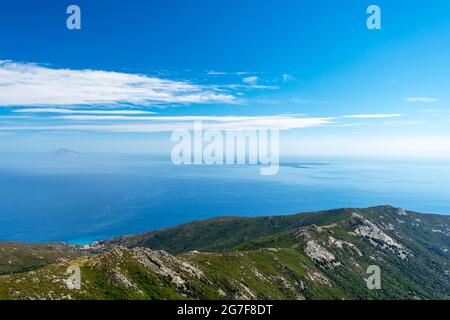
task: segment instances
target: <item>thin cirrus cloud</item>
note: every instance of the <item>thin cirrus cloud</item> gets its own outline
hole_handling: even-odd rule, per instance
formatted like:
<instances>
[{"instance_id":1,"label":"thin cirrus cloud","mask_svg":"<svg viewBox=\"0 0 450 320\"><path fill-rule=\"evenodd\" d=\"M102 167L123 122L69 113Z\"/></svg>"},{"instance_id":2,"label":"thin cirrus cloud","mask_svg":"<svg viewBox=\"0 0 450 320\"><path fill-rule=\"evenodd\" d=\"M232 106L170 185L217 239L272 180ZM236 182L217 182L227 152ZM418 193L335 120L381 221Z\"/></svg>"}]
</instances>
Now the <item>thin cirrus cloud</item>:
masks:
<instances>
[{"instance_id":1,"label":"thin cirrus cloud","mask_svg":"<svg viewBox=\"0 0 450 320\"><path fill-rule=\"evenodd\" d=\"M181 129L191 130L196 122L202 122L205 129L229 130L236 130L247 129L251 130L262 129L273 129L286 130L325 126L335 126L356 125L353 123L345 123L345 119L383 119L396 118L403 115L397 114L375 114L347 115L335 117L308 117L304 115L298 114L263 116L193 116L189 115L177 116L126 115L122 114L65 114L62 112L48 117L40 118L53 121L51 125L39 123L39 117L35 119L38 123L23 123L19 126L13 124L0 127L0 131L78 131L101 132L131 132L135 133L158 132L166 132ZM54 109L41 109L44 110L51 111Z\"/></svg>"},{"instance_id":2,"label":"thin cirrus cloud","mask_svg":"<svg viewBox=\"0 0 450 320\"><path fill-rule=\"evenodd\" d=\"M289 74L283 74L282 76L282 80L284 83L295 80L295 77Z\"/></svg>"},{"instance_id":3,"label":"thin cirrus cloud","mask_svg":"<svg viewBox=\"0 0 450 320\"><path fill-rule=\"evenodd\" d=\"M23 109L19 109L12 111L15 113L38 114L72 114L79 115L77 114L84 115L148 115L155 114L155 112L146 111L140 110L110 110L106 109L100 110L84 110L72 109L50 108L27 108Z\"/></svg>"},{"instance_id":4,"label":"thin cirrus cloud","mask_svg":"<svg viewBox=\"0 0 450 320\"><path fill-rule=\"evenodd\" d=\"M353 119L377 119L392 118L396 118L404 116L401 114L356 114L354 115L348 115L342 116L342 118Z\"/></svg>"},{"instance_id":5,"label":"thin cirrus cloud","mask_svg":"<svg viewBox=\"0 0 450 320\"><path fill-rule=\"evenodd\" d=\"M235 103L236 98L233 94L219 90L215 87L206 85L200 85L182 81L165 80L155 77L150 77L143 75L95 70L56 69L29 63L21 63L0 60L0 106L58 107L69 106L98 105L96 106L138 105L142 106L172 104L231 103Z\"/></svg>"},{"instance_id":6,"label":"thin cirrus cloud","mask_svg":"<svg viewBox=\"0 0 450 320\"><path fill-rule=\"evenodd\" d=\"M440 100L436 98L426 97L406 97L405 100L406 101L410 103L431 103L439 101Z\"/></svg>"},{"instance_id":7,"label":"thin cirrus cloud","mask_svg":"<svg viewBox=\"0 0 450 320\"><path fill-rule=\"evenodd\" d=\"M304 117L293 115L259 116L186 116L166 117L135 117L113 116L90 116L86 115L82 116L70 115L72 116L59 116L60 120L69 120L69 123L53 125L36 125L6 126L0 127L0 131L48 131L52 130L75 131L114 132L130 132L135 133L158 132L167 132L181 129L192 130L195 121L201 121L205 129L228 130L239 129L273 129L286 130L321 126L333 123L333 118L319 117ZM125 119L133 122L123 123ZM84 121L81 123L75 123L72 121ZM103 123L106 121L114 121L111 123Z\"/></svg>"},{"instance_id":8,"label":"thin cirrus cloud","mask_svg":"<svg viewBox=\"0 0 450 320\"><path fill-rule=\"evenodd\" d=\"M247 77L243 78L243 82L247 84L254 85L256 85L258 81L259 78L256 76L249 76L251 77Z\"/></svg>"},{"instance_id":9,"label":"thin cirrus cloud","mask_svg":"<svg viewBox=\"0 0 450 320\"><path fill-rule=\"evenodd\" d=\"M231 122L259 120L269 121L269 120L292 119L300 119L293 116L168 116L146 117L115 116L81 115L69 115L67 116L61 116L53 117L53 119L73 120L78 121L88 121L111 120L127 120L158 121L180 122L191 121L201 121L224 122Z\"/></svg>"}]
</instances>

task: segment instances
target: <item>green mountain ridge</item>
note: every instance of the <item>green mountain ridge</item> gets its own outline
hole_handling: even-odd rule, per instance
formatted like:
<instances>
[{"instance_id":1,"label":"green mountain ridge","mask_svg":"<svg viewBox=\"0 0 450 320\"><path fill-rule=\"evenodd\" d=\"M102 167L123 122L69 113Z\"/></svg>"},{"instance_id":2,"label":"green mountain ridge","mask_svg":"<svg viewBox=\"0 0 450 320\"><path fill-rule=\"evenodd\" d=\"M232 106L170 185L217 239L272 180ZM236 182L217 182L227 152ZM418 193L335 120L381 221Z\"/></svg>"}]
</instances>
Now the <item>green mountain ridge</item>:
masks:
<instances>
[{"instance_id":1,"label":"green mountain ridge","mask_svg":"<svg viewBox=\"0 0 450 320\"><path fill-rule=\"evenodd\" d=\"M450 216L420 214L389 206L380 206L366 209L341 209L284 216L250 218L226 217L188 223L171 228L97 242L89 246L79 247L61 244L40 244L36 245L0 243L0 292L0 299L241 299L450 299L449 251L450 247ZM381 290L372 290L367 287L367 267L377 265L381 271ZM69 267L80 270L81 287L76 289L68 271Z\"/></svg>"}]
</instances>

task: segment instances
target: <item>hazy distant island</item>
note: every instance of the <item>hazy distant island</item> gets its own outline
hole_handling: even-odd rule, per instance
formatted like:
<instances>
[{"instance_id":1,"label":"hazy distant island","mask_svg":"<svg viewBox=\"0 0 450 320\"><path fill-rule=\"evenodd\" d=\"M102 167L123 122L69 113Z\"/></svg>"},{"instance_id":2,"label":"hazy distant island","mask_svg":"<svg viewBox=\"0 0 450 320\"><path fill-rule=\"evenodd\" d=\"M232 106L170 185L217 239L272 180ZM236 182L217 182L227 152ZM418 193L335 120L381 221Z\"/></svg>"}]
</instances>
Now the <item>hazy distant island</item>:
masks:
<instances>
[{"instance_id":1,"label":"hazy distant island","mask_svg":"<svg viewBox=\"0 0 450 320\"><path fill-rule=\"evenodd\" d=\"M64 148L60 148L62 149L58 149L52 152L53 155L72 155L79 154L79 152L70 149Z\"/></svg>"}]
</instances>

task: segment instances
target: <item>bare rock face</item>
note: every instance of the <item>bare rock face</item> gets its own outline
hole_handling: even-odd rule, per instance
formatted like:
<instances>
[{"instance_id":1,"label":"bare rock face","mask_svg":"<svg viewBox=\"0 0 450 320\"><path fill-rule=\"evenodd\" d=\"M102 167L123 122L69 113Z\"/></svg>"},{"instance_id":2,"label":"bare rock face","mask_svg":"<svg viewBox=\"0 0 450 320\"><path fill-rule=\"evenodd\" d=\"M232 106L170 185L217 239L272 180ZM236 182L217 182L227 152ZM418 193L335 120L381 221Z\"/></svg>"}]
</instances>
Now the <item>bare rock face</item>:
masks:
<instances>
[{"instance_id":1,"label":"bare rock face","mask_svg":"<svg viewBox=\"0 0 450 320\"><path fill-rule=\"evenodd\" d=\"M335 246L340 249L350 249L350 252L352 252L356 254L361 257L363 255L359 249L353 244L349 242L343 240L335 239L334 237L330 236L329 239L329 244Z\"/></svg>"},{"instance_id":2,"label":"bare rock face","mask_svg":"<svg viewBox=\"0 0 450 320\"><path fill-rule=\"evenodd\" d=\"M405 209L401 208L398 208L396 211L397 215L402 216L408 216L408 215Z\"/></svg>"},{"instance_id":3,"label":"bare rock face","mask_svg":"<svg viewBox=\"0 0 450 320\"><path fill-rule=\"evenodd\" d=\"M403 260L407 259L410 256L412 256L409 250L402 244L398 242L394 239L382 231L377 225L358 214L353 212L352 216L357 219L360 223L353 232L360 237L368 240L373 246L388 250L395 253Z\"/></svg>"},{"instance_id":4,"label":"bare rock face","mask_svg":"<svg viewBox=\"0 0 450 320\"><path fill-rule=\"evenodd\" d=\"M319 243L317 240L313 239L312 235L306 230L301 229L294 235L299 238L305 241L305 246L304 244L303 249L306 255L319 265L331 267L335 267L341 265L341 263L337 259L334 254L331 253L325 248L321 245Z\"/></svg>"},{"instance_id":5,"label":"bare rock face","mask_svg":"<svg viewBox=\"0 0 450 320\"><path fill-rule=\"evenodd\" d=\"M331 287L331 285L328 279L322 274L316 271L310 270L312 271L308 271L308 276L312 282L319 283L319 284Z\"/></svg>"},{"instance_id":6,"label":"bare rock face","mask_svg":"<svg viewBox=\"0 0 450 320\"><path fill-rule=\"evenodd\" d=\"M168 277L171 281L173 283L178 287L184 286L185 281L178 272L167 263L166 259L167 257L165 252L159 251L154 251L146 249L136 248L138 249L133 249L133 257L139 262L146 267L150 269L154 272L164 277Z\"/></svg>"},{"instance_id":7,"label":"bare rock face","mask_svg":"<svg viewBox=\"0 0 450 320\"><path fill-rule=\"evenodd\" d=\"M322 264L329 265L333 267L338 266L341 264L336 258L333 254L328 251L317 242L314 240L309 240L306 244L304 251L308 257L310 257L313 261L318 262Z\"/></svg>"},{"instance_id":8,"label":"bare rock face","mask_svg":"<svg viewBox=\"0 0 450 320\"><path fill-rule=\"evenodd\" d=\"M244 284L237 281L233 281L234 284L237 289L238 287L238 289L235 293L235 294L234 298L237 300L256 300L257 297L254 292L253 292Z\"/></svg>"},{"instance_id":9,"label":"bare rock face","mask_svg":"<svg viewBox=\"0 0 450 320\"><path fill-rule=\"evenodd\" d=\"M109 269L107 273L109 283L112 285L117 286L122 286L126 288L132 288L137 286L131 282L119 269Z\"/></svg>"}]
</instances>

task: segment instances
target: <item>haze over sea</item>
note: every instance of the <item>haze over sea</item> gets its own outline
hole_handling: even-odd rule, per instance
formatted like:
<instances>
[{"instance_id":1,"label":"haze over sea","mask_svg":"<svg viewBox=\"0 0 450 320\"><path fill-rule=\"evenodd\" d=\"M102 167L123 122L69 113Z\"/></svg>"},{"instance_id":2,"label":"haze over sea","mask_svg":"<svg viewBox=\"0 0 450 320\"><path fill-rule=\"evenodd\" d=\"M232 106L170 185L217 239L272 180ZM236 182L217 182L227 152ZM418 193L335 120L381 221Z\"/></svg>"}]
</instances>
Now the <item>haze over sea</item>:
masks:
<instances>
[{"instance_id":1,"label":"haze over sea","mask_svg":"<svg viewBox=\"0 0 450 320\"><path fill-rule=\"evenodd\" d=\"M283 159L279 174L275 176L260 176L258 166L175 166L168 159L148 155L76 154L59 155L55 154L2 154L0 161L0 241L24 241L28 242L61 241L80 244L121 235L137 233L167 227L194 220L223 216L253 216L287 214L345 207L364 207L386 204L426 213L450 214L450 162L347 159L319 159L301 158Z\"/></svg>"}]
</instances>

